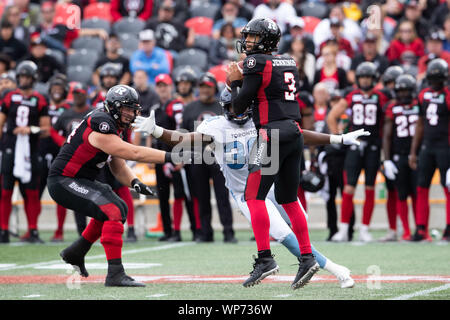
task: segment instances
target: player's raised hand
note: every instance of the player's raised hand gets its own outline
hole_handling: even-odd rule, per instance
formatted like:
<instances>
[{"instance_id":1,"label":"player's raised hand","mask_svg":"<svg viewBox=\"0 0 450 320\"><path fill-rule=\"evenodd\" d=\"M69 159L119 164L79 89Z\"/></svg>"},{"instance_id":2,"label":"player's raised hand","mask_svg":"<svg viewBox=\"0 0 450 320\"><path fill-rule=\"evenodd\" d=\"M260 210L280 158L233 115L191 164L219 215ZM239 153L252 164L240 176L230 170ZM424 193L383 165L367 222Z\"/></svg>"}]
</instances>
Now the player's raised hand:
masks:
<instances>
[{"instance_id":1,"label":"player's raised hand","mask_svg":"<svg viewBox=\"0 0 450 320\"><path fill-rule=\"evenodd\" d=\"M139 179L135 178L131 183L131 185L138 193L146 195L154 195L154 193L149 186L141 182Z\"/></svg>"},{"instance_id":2,"label":"player's raised hand","mask_svg":"<svg viewBox=\"0 0 450 320\"><path fill-rule=\"evenodd\" d=\"M365 136L370 136L370 132L364 130L364 129L360 129L355 131L347 133L342 135L342 144L347 145L355 145L359 146L360 145L360 141L356 140L360 137Z\"/></svg>"},{"instance_id":3,"label":"player's raised hand","mask_svg":"<svg viewBox=\"0 0 450 320\"><path fill-rule=\"evenodd\" d=\"M228 67L227 74L227 78L230 82L230 83L236 80L242 80L243 78L242 68L241 70L236 62L231 62Z\"/></svg>"},{"instance_id":4,"label":"player's raised hand","mask_svg":"<svg viewBox=\"0 0 450 320\"><path fill-rule=\"evenodd\" d=\"M155 136L156 132L155 131L163 130L159 127L157 125L156 127L154 110L152 110L149 117L147 117L137 116L135 120L132 124L132 126L136 132L140 132L144 134L145 135L151 135Z\"/></svg>"},{"instance_id":5,"label":"player's raised hand","mask_svg":"<svg viewBox=\"0 0 450 320\"><path fill-rule=\"evenodd\" d=\"M184 164L198 164L202 163L202 153L199 152L186 150L187 151L175 152L166 152L165 157L165 161L169 163L171 163L175 165Z\"/></svg>"}]
</instances>

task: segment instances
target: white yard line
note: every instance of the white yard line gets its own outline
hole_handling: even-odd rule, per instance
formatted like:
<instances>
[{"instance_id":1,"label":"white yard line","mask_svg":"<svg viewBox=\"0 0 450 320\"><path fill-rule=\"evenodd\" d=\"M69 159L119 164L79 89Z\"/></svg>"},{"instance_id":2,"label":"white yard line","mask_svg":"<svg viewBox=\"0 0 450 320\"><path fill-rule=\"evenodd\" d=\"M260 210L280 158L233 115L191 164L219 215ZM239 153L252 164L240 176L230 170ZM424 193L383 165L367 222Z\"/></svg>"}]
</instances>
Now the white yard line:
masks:
<instances>
[{"instance_id":1,"label":"white yard line","mask_svg":"<svg viewBox=\"0 0 450 320\"><path fill-rule=\"evenodd\" d=\"M170 244L160 246L147 248L128 250L123 251L121 255L127 255L131 254L147 252L164 250L176 248L196 244L193 242L184 242L180 243ZM0 267L0 272L9 270L26 269L33 268L41 266L53 264L57 263L61 263L61 259L49 261L30 264L24 265L18 265L12 266ZM84 260L93 260L102 258L106 258L104 254L92 256L87 256Z\"/></svg>"},{"instance_id":2,"label":"white yard line","mask_svg":"<svg viewBox=\"0 0 450 320\"><path fill-rule=\"evenodd\" d=\"M431 293L442 291L450 289L450 284L446 284L441 286L430 289L418 291L414 292L410 294L407 294L392 298L388 299L389 300L407 300L416 297L427 295Z\"/></svg>"}]
</instances>

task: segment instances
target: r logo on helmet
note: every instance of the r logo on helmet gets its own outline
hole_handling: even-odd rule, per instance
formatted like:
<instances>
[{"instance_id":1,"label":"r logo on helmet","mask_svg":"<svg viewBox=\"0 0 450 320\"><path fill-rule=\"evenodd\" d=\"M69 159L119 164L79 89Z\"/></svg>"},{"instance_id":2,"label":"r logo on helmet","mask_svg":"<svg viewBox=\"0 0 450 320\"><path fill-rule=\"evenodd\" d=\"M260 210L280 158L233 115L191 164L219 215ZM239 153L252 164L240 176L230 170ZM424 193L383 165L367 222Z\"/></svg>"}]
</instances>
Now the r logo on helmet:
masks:
<instances>
[{"instance_id":1,"label":"r logo on helmet","mask_svg":"<svg viewBox=\"0 0 450 320\"><path fill-rule=\"evenodd\" d=\"M248 68L252 68L255 67L256 63L256 59L254 57L250 57L247 61L247 66Z\"/></svg>"},{"instance_id":2,"label":"r logo on helmet","mask_svg":"<svg viewBox=\"0 0 450 320\"><path fill-rule=\"evenodd\" d=\"M101 124L100 122L99 129L100 131L105 133L109 131L110 127L108 123L106 122L102 122Z\"/></svg>"},{"instance_id":3,"label":"r logo on helmet","mask_svg":"<svg viewBox=\"0 0 450 320\"><path fill-rule=\"evenodd\" d=\"M126 88L120 86L120 87L117 88L114 92L119 95L121 95L121 96L125 94L127 90Z\"/></svg>"},{"instance_id":4,"label":"r logo on helmet","mask_svg":"<svg viewBox=\"0 0 450 320\"><path fill-rule=\"evenodd\" d=\"M268 21L268 29L275 30L275 31L277 30L277 26L275 22L269 19L267 19Z\"/></svg>"}]
</instances>

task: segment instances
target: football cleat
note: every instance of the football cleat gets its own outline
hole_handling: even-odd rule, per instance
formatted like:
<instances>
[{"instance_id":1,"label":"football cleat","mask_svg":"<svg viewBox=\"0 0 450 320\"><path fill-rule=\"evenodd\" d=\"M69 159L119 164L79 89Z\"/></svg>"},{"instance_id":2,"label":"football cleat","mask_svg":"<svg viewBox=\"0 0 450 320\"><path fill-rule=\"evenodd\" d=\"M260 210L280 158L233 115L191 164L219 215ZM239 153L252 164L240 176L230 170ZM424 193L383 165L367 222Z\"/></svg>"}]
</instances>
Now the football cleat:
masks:
<instances>
[{"instance_id":1,"label":"football cleat","mask_svg":"<svg viewBox=\"0 0 450 320\"><path fill-rule=\"evenodd\" d=\"M252 256L255 261L253 264L253 271L250 272L250 276L243 284L244 287L248 287L253 286L258 284L265 278L271 275L275 274L279 271L279 267L273 258L273 255L269 257L260 258L256 258L256 256Z\"/></svg>"},{"instance_id":2,"label":"football cleat","mask_svg":"<svg viewBox=\"0 0 450 320\"><path fill-rule=\"evenodd\" d=\"M443 234L441 241L446 241L450 242L450 227L448 224Z\"/></svg>"},{"instance_id":3,"label":"football cleat","mask_svg":"<svg viewBox=\"0 0 450 320\"><path fill-rule=\"evenodd\" d=\"M56 230L53 236L50 240L50 241L54 243L59 242L63 242L63 233L61 231L57 230Z\"/></svg>"},{"instance_id":4,"label":"football cleat","mask_svg":"<svg viewBox=\"0 0 450 320\"><path fill-rule=\"evenodd\" d=\"M67 263L72 265L80 275L88 278L89 274L85 267L84 258L89 249L91 244L86 240L82 237L81 237L73 243L68 247L62 251L60 253L61 258Z\"/></svg>"},{"instance_id":5,"label":"football cleat","mask_svg":"<svg viewBox=\"0 0 450 320\"><path fill-rule=\"evenodd\" d=\"M349 269L343 266L337 265L337 270L333 273L339 281L341 289L342 288L353 288L353 287L355 283L354 279L351 278Z\"/></svg>"},{"instance_id":6,"label":"football cleat","mask_svg":"<svg viewBox=\"0 0 450 320\"><path fill-rule=\"evenodd\" d=\"M414 235L412 236L411 241L416 242L424 241L431 242L432 242L432 239L429 234L428 231L423 228L418 226L418 227Z\"/></svg>"},{"instance_id":7,"label":"football cleat","mask_svg":"<svg viewBox=\"0 0 450 320\"><path fill-rule=\"evenodd\" d=\"M4 230L0 229L0 243L9 243L10 241L9 236L9 232L8 230Z\"/></svg>"},{"instance_id":8,"label":"football cleat","mask_svg":"<svg viewBox=\"0 0 450 320\"><path fill-rule=\"evenodd\" d=\"M177 231L175 230L172 235L168 240L170 242L180 242L182 241L180 231Z\"/></svg>"},{"instance_id":9,"label":"football cleat","mask_svg":"<svg viewBox=\"0 0 450 320\"><path fill-rule=\"evenodd\" d=\"M373 240L372 236L369 232L368 230L368 226L363 225L360 227L359 236L359 241L364 242L372 242Z\"/></svg>"},{"instance_id":10,"label":"football cleat","mask_svg":"<svg viewBox=\"0 0 450 320\"><path fill-rule=\"evenodd\" d=\"M44 244L44 242L39 236L39 234L37 230L35 229L31 229L30 232L30 236L26 239L25 240L26 242L40 244Z\"/></svg>"},{"instance_id":11,"label":"football cleat","mask_svg":"<svg viewBox=\"0 0 450 320\"><path fill-rule=\"evenodd\" d=\"M125 274L125 272L122 264L118 264L120 265L109 265L108 268L108 272L107 276L105 280L105 286L108 287L145 287L145 284L137 281Z\"/></svg>"},{"instance_id":12,"label":"football cleat","mask_svg":"<svg viewBox=\"0 0 450 320\"><path fill-rule=\"evenodd\" d=\"M137 242L137 237L135 233L134 227L128 227L127 234L127 236L125 240L127 242Z\"/></svg>"},{"instance_id":13,"label":"football cleat","mask_svg":"<svg viewBox=\"0 0 450 320\"><path fill-rule=\"evenodd\" d=\"M312 254L301 255L299 259L298 257L299 263L299 269L295 278L291 286L292 289L295 290L304 286L308 283L315 273L319 271L319 265Z\"/></svg>"},{"instance_id":14,"label":"football cleat","mask_svg":"<svg viewBox=\"0 0 450 320\"><path fill-rule=\"evenodd\" d=\"M392 230L390 229L387 234L383 237L378 240L381 242L393 242L397 241L397 235L395 230Z\"/></svg>"},{"instance_id":15,"label":"football cleat","mask_svg":"<svg viewBox=\"0 0 450 320\"><path fill-rule=\"evenodd\" d=\"M411 237L412 238L410 233L404 233L402 236L402 241L411 241Z\"/></svg>"},{"instance_id":16,"label":"football cleat","mask_svg":"<svg viewBox=\"0 0 450 320\"><path fill-rule=\"evenodd\" d=\"M348 233L347 229L343 228L340 228L338 232L334 234L331 238L331 241L336 242L348 242L349 240Z\"/></svg>"}]
</instances>

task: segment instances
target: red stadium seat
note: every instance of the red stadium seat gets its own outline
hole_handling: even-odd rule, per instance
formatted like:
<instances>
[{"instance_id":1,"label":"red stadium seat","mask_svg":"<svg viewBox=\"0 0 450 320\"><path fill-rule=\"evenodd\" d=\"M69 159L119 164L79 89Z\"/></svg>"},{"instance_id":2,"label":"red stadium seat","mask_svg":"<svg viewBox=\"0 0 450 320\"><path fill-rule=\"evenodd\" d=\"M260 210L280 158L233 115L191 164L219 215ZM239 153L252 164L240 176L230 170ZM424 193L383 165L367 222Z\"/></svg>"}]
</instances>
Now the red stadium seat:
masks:
<instances>
[{"instance_id":1,"label":"red stadium seat","mask_svg":"<svg viewBox=\"0 0 450 320\"><path fill-rule=\"evenodd\" d=\"M66 25L70 29L79 29L81 20L81 13L80 9L77 5L64 3L57 3L55 7L55 13L54 22L57 24L62 24Z\"/></svg>"},{"instance_id":2,"label":"red stadium seat","mask_svg":"<svg viewBox=\"0 0 450 320\"><path fill-rule=\"evenodd\" d=\"M315 31L314 30L321 20L321 19L315 17L309 16L303 16L302 18L304 21L305 25L304 29L306 33L307 32L311 34Z\"/></svg>"},{"instance_id":3,"label":"red stadium seat","mask_svg":"<svg viewBox=\"0 0 450 320\"><path fill-rule=\"evenodd\" d=\"M212 34L212 30L213 24L214 23L213 19L206 17L194 17L187 20L186 19L185 26L188 28L193 28L196 34L205 35L210 35Z\"/></svg>"},{"instance_id":4,"label":"red stadium seat","mask_svg":"<svg viewBox=\"0 0 450 320\"><path fill-rule=\"evenodd\" d=\"M2 2L0 2L0 18L2 16L4 8L4 3Z\"/></svg>"},{"instance_id":5,"label":"red stadium seat","mask_svg":"<svg viewBox=\"0 0 450 320\"><path fill-rule=\"evenodd\" d=\"M215 77L218 83L219 82L225 83L227 74L226 76L227 68L229 68L225 65L218 65L209 69L208 72L212 73Z\"/></svg>"},{"instance_id":6,"label":"red stadium seat","mask_svg":"<svg viewBox=\"0 0 450 320\"><path fill-rule=\"evenodd\" d=\"M88 5L84 8L84 19L95 18L103 19L111 22L112 20L111 14L110 11L110 3L99 2L97 3L92 3Z\"/></svg>"}]
</instances>

